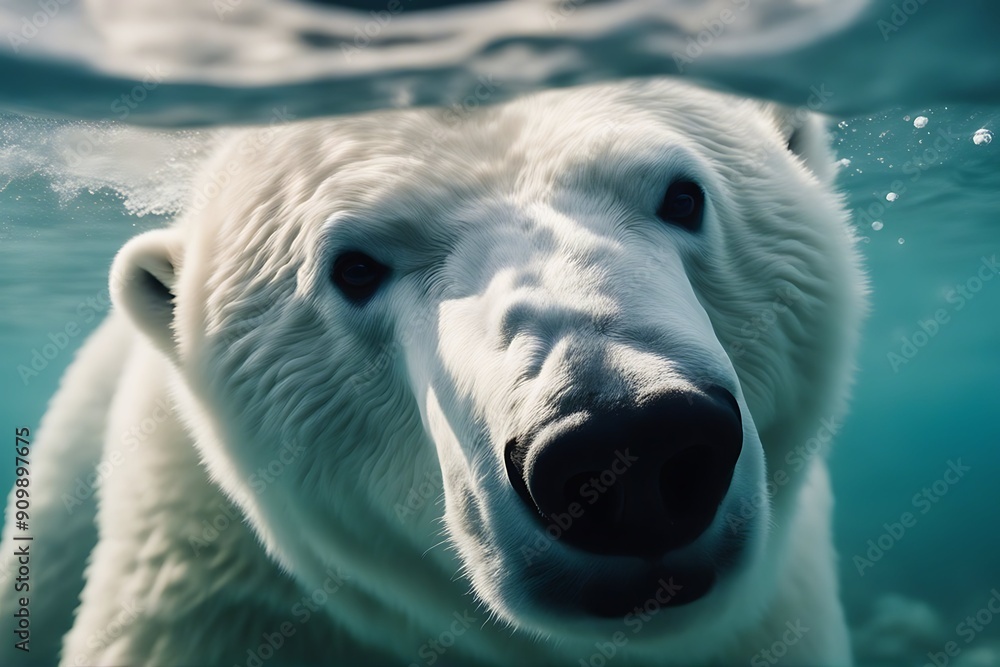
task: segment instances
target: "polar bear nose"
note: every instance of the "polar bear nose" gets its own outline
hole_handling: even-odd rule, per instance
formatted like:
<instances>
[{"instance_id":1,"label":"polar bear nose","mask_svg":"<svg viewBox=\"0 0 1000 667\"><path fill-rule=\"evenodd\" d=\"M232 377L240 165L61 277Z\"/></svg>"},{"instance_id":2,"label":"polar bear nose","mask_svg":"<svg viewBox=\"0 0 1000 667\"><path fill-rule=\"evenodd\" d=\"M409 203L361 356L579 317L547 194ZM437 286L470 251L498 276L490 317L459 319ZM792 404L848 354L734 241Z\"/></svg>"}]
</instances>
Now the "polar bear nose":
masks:
<instances>
[{"instance_id":1,"label":"polar bear nose","mask_svg":"<svg viewBox=\"0 0 1000 667\"><path fill-rule=\"evenodd\" d=\"M508 479L523 501L541 517L548 532L564 542L591 553L655 558L693 541L708 528L728 490L742 447L742 425L739 406L730 391L714 386L702 392L687 391L666 394L636 407L593 414L581 424L546 441L522 443L512 439L504 450Z\"/></svg>"}]
</instances>

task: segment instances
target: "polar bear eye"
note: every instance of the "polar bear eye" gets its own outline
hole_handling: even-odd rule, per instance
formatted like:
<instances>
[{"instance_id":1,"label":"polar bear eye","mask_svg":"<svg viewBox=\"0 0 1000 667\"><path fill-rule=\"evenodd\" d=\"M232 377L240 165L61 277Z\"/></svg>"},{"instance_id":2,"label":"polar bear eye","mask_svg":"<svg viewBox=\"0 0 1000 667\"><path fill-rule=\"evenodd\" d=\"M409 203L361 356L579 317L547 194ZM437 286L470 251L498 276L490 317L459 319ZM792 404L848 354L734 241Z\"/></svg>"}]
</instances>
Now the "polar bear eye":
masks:
<instances>
[{"instance_id":1,"label":"polar bear eye","mask_svg":"<svg viewBox=\"0 0 1000 667\"><path fill-rule=\"evenodd\" d=\"M656 214L663 221L681 226L691 231L697 231L700 227L702 222L704 206L704 192L695 182L682 180L673 182L668 188Z\"/></svg>"},{"instance_id":2,"label":"polar bear eye","mask_svg":"<svg viewBox=\"0 0 1000 667\"><path fill-rule=\"evenodd\" d=\"M356 302L363 302L372 296L382 282L389 270L385 265L362 253L353 251L342 254L335 259L332 271L332 280L336 287L349 299Z\"/></svg>"}]
</instances>

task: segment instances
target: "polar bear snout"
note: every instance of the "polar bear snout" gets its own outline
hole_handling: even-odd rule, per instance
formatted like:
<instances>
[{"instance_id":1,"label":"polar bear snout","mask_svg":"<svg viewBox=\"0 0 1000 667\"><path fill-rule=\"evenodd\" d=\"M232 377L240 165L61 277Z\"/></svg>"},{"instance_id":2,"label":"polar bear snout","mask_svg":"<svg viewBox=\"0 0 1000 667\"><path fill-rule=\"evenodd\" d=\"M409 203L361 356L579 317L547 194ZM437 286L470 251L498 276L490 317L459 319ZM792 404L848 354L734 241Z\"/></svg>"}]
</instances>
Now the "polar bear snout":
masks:
<instances>
[{"instance_id":1,"label":"polar bear snout","mask_svg":"<svg viewBox=\"0 0 1000 667\"><path fill-rule=\"evenodd\" d=\"M739 405L731 393L719 386L700 391L692 390L668 392L635 406L590 411L572 427L551 436L516 438L506 444L505 460L508 479L524 503L544 522L564 526L560 540L587 553L656 559L697 539L710 525L729 488L744 440Z\"/></svg>"}]
</instances>

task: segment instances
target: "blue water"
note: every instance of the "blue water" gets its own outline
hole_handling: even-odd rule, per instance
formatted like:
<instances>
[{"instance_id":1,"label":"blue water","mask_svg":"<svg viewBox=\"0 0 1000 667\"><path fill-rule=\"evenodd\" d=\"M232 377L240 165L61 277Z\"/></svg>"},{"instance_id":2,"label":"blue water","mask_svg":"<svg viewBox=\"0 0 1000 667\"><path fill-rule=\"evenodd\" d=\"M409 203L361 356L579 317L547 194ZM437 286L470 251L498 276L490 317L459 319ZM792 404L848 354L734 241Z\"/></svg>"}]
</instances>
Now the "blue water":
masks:
<instances>
[{"instance_id":1,"label":"blue water","mask_svg":"<svg viewBox=\"0 0 1000 667\"><path fill-rule=\"evenodd\" d=\"M873 287L873 313L866 327L852 409L833 453L832 470L838 502L834 532L841 555L842 584L852 625L861 626L874 614L873 602L891 592L928 603L939 615L947 639L955 639L954 628L969 614L981 609L1000 582L1000 532L997 526L996 476L1000 470L1000 347L1000 276L978 283L983 259L1000 258L1000 152L996 143L977 146L969 139L979 127L997 128L998 111L940 108L907 110L850 120L837 129L838 156L851 159L840 180L868 242L863 247ZM865 554L868 540L875 540L907 510L917 520L878 562L860 572L852 557ZM922 343L921 328L942 309L948 320L908 359L902 354L905 338ZM932 487L953 461L970 469L941 496ZM881 209L882 230L872 230L868 211ZM921 130L901 118L925 115L929 123ZM939 140L937 153L931 151L942 130L956 134L955 141ZM927 650L940 650L943 641L929 632ZM976 642L1000 635L1000 627L988 627ZM931 487L931 498L912 501L926 487ZM895 190L900 196L890 204L884 195ZM1000 662L995 649L990 663Z\"/></svg>"},{"instance_id":2,"label":"blue water","mask_svg":"<svg viewBox=\"0 0 1000 667\"><path fill-rule=\"evenodd\" d=\"M991 268L1000 251L1000 119L995 82L1000 58L970 61L971 40L989 52L989 13L963 23L951 13L920 10L907 30L890 36L902 49L885 52L875 19L889 13L889 2L872 8L856 32L832 37L836 49L855 60L854 71L833 63L816 79L796 60L777 70L706 58L700 65L721 84L789 101L815 81L834 81L836 94L825 111L842 113L862 108L891 110L844 119L832 127L836 156L844 161L838 180L864 241L862 247L872 286L872 314L866 322L851 410L837 437L831 463L837 501L835 525L843 594L861 665L924 664L927 653L958 637L956 626L985 605L1000 581L997 479L1000 469L1000 278ZM147 143L121 136L108 124L82 126L82 137L96 137L97 149L114 139L124 148L72 170L52 138L74 124L7 115L0 117L0 291L4 316L0 323L0 422L8 434L21 425L35 429L74 351L107 310L106 273L114 253L129 236L167 223L179 190L168 186L187 174L177 156L200 141L198 133L167 141L167 158L145 155ZM361 95L338 106L314 83L294 88L267 88L230 97L226 89L180 88L136 110L127 122L179 124L250 117L266 121L280 97L290 99L295 116L381 106L391 98L385 86L354 89ZM38 92L19 79L16 105L88 118L107 117L107 96L98 85ZM967 665L1000 665L1000 622L993 622L962 647ZM601 78L650 72L648 65L619 58L599 66L588 60L577 68ZM540 72L504 89L502 97L545 80L560 85L576 80ZM953 48L931 48L918 37L939 24ZM886 98L905 104L921 97L923 84L932 107L891 108ZM37 375L22 376L17 367L30 367L36 351L46 362ZM973 135L984 127L999 136L990 144L975 145ZM856 63L878 72L880 55L894 76L870 77ZM415 101L441 101L451 94L430 95L424 80ZM10 486L13 466L0 461L0 488ZM242 116L235 107L252 97L254 110ZM821 41L810 53L823 63ZM902 530L896 525L908 511L912 516ZM76 96L81 107L59 106ZM923 128L913 125L918 115L928 119ZM858 79L860 93L844 83ZM963 105L937 103L950 97ZM11 68L0 52L0 68Z\"/></svg>"}]
</instances>

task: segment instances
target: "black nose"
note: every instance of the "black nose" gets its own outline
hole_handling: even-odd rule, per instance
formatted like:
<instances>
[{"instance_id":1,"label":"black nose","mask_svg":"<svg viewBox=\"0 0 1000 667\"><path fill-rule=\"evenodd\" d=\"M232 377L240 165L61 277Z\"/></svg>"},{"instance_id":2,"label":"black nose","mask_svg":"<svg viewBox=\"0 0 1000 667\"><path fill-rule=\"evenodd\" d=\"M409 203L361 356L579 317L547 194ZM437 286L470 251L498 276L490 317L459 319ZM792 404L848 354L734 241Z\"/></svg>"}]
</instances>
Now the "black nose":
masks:
<instances>
[{"instance_id":1,"label":"black nose","mask_svg":"<svg viewBox=\"0 0 1000 667\"><path fill-rule=\"evenodd\" d=\"M523 443L518 438L507 443L505 456L508 478L524 502L539 513L549 532L571 545L592 553L656 558L697 538L711 523L729 487L742 447L742 426L739 407L731 392L714 386L702 392L681 392L666 394L636 407L588 415L582 424L545 441Z\"/></svg>"}]
</instances>

